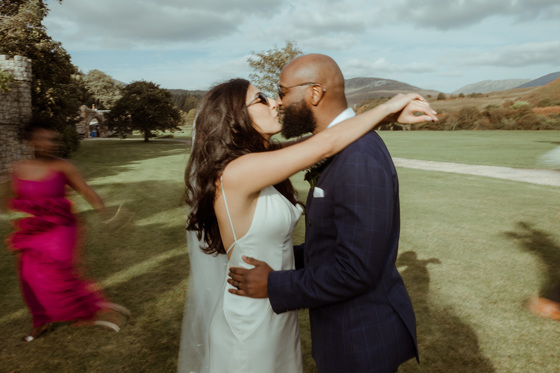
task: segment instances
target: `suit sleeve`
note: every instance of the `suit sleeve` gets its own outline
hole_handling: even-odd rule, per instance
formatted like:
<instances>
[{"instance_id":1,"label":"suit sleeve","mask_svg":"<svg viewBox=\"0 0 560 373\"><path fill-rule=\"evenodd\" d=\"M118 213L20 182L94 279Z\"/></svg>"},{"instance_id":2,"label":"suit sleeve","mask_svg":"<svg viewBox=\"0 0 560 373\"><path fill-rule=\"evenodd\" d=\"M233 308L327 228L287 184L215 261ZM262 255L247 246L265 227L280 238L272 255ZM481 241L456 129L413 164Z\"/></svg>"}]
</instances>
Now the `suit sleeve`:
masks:
<instances>
[{"instance_id":1,"label":"suit sleeve","mask_svg":"<svg viewBox=\"0 0 560 373\"><path fill-rule=\"evenodd\" d=\"M305 264L304 263L304 243L301 244L293 246L293 250L295 262L295 267L296 269L300 269L304 268Z\"/></svg>"},{"instance_id":2,"label":"suit sleeve","mask_svg":"<svg viewBox=\"0 0 560 373\"><path fill-rule=\"evenodd\" d=\"M337 234L334 256L315 266L308 266L301 270L291 271L274 271L269 275L268 286L269 299L275 312L279 313L293 309L318 307L349 299L375 287L390 254L389 246L392 234L396 234L392 228L395 211L395 181L386 157L362 153L349 153L331 175L337 179L334 195L334 224Z\"/></svg>"}]
</instances>

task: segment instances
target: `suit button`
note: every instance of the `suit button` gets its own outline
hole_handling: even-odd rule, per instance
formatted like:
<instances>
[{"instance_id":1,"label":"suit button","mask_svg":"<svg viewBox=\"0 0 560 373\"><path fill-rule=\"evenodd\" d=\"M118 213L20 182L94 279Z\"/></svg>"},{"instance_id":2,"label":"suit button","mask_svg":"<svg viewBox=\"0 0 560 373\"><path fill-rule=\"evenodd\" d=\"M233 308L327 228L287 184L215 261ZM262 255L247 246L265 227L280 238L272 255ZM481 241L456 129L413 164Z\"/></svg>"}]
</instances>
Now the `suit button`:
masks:
<instances>
[{"instance_id":1,"label":"suit button","mask_svg":"<svg viewBox=\"0 0 560 373\"><path fill-rule=\"evenodd\" d=\"M309 261L309 257L307 254L304 259L305 263L308 263Z\"/></svg>"},{"instance_id":2,"label":"suit button","mask_svg":"<svg viewBox=\"0 0 560 373\"><path fill-rule=\"evenodd\" d=\"M311 226L311 221L309 218L307 222L308 226Z\"/></svg>"}]
</instances>

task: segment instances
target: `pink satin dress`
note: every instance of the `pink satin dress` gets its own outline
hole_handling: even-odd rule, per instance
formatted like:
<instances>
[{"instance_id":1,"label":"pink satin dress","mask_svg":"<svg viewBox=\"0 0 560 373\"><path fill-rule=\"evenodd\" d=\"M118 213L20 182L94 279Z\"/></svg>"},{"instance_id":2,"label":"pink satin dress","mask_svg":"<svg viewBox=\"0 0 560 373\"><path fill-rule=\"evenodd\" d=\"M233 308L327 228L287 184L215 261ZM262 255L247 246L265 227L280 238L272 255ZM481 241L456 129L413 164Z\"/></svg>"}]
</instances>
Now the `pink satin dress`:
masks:
<instances>
[{"instance_id":1,"label":"pink satin dress","mask_svg":"<svg viewBox=\"0 0 560 373\"><path fill-rule=\"evenodd\" d=\"M22 294L33 317L33 328L51 322L92 319L100 308L99 303L105 301L92 282L84 281L74 267L78 241L78 227L71 209L71 202L65 198L67 179L64 173L52 170L40 181L23 180L13 176L12 181L16 196L11 202L11 208L32 215L15 222L17 230L9 236L8 242L11 249L20 252L19 271Z\"/></svg>"}]
</instances>

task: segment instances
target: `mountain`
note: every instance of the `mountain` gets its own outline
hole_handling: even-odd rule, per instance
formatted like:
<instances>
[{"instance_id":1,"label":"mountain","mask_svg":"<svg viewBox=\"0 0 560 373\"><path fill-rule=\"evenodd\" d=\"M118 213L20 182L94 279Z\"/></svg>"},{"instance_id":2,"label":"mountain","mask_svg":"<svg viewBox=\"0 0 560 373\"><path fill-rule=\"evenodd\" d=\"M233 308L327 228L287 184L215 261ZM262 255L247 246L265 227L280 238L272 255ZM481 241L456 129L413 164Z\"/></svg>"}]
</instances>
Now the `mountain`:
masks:
<instances>
[{"instance_id":1,"label":"mountain","mask_svg":"<svg viewBox=\"0 0 560 373\"><path fill-rule=\"evenodd\" d=\"M451 93L456 94L486 93L498 91L502 91L520 87L520 85L530 82L530 79L508 79L504 80L486 80L471 84L465 86Z\"/></svg>"},{"instance_id":2,"label":"mountain","mask_svg":"<svg viewBox=\"0 0 560 373\"><path fill-rule=\"evenodd\" d=\"M373 99L385 97L391 97L399 93L408 93L415 92L425 96L430 95L434 96L438 94L438 91L422 89L402 82L388 79L358 77L360 78L345 79L345 92L349 107L368 99Z\"/></svg>"},{"instance_id":3,"label":"mountain","mask_svg":"<svg viewBox=\"0 0 560 373\"><path fill-rule=\"evenodd\" d=\"M536 79L532 80L517 87L518 88L526 88L533 87L544 86L560 78L560 72L554 72L556 73L551 73Z\"/></svg>"},{"instance_id":4,"label":"mountain","mask_svg":"<svg viewBox=\"0 0 560 373\"><path fill-rule=\"evenodd\" d=\"M359 77L345 80L345 92L348 103L351 107L368 99L376 99L384 97L392 97L399 93L418 93L424 96L437 96L440 91L422 89L402 82L387 79ZM186 104L185 100L190 97L192 101L197 100L206 92L198 90L172 89L168 89L172 94L175 104L180 108L185 110L192 105Z\"/></svg>"},{"instance_id":5,"label":"mountain","mask_svg":"<svg viewBox=\"0 0 560 373\"><path fill-rule=\"evenodd\" d=\"M521 99L527 101L528 101L535 105L539 105L539 102L548 101L551 105L556 105L560 104L560 78L559 78L543 86L531 89L530 88L528 94Z\"/></svg>"}]
</instances>

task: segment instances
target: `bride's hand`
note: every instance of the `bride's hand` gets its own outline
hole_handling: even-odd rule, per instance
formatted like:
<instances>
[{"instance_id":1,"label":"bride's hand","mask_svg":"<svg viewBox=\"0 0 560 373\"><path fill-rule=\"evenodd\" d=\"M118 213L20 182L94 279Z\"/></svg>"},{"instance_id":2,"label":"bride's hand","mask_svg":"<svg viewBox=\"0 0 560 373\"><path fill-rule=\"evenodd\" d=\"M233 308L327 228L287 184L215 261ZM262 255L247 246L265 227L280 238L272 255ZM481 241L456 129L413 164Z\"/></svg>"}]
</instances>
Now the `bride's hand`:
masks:
<instances>
[{"instance_id":1,"label":"bride's hand","mask_svg":"<svg viewBox=\"0 0 560 373\"><path fill-rule=\"evenodd\" d=\"M411 94L398 94L383 104L391 115L396 114L398 122L404 124L412 124L430 121L437 121L438 119L436 115L437 113L432 109L427 101L421 96L412 92Z\"/></svg>"},{"instance_id":2,"label":"bride's hand","mask_svg":"<svg viewBox=\"0 0 560 373\"><path fill-rule=\"evenodd\" d=\"M254 268L250 269L238 267L230 267L227 282L237 289L229 289L228 291L233 294L255 298L267 298L268 296L267 290L268 276L273 269L265 262L244 256L242 258L245 262L254 266Z\"/></svg>"},{"instance_id":3,"label":"bride's hand","mask_svg":"<svg viewBox=\"0 0 560 373\"><path fill-rule=\"evenodd\" d=\"M406 105L404 109L400 112L397 118L397 122L403 124L413 124L425 122L437 121L438 119L436 115L437 114L430 106L428 102L420 100L413 100Z\"/></svg>"}]
</instances>

